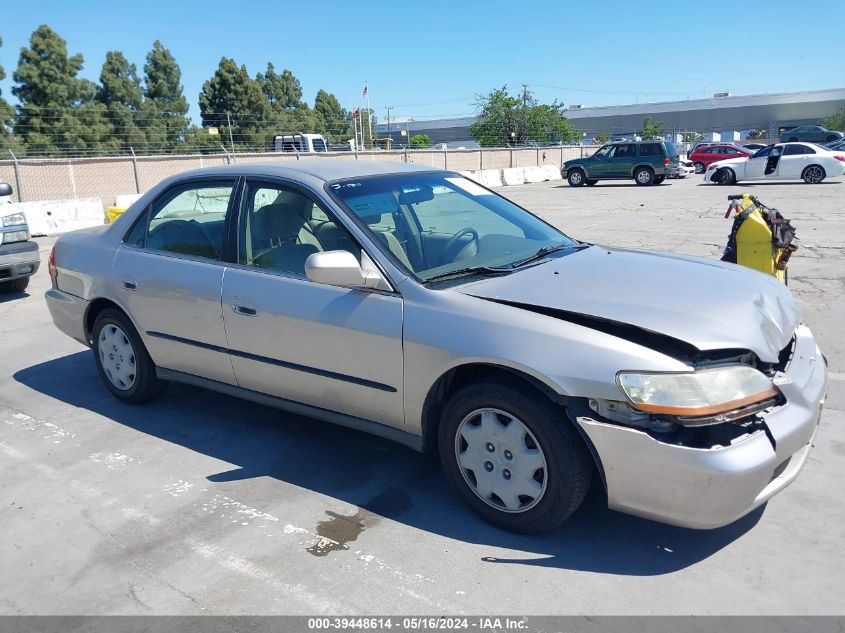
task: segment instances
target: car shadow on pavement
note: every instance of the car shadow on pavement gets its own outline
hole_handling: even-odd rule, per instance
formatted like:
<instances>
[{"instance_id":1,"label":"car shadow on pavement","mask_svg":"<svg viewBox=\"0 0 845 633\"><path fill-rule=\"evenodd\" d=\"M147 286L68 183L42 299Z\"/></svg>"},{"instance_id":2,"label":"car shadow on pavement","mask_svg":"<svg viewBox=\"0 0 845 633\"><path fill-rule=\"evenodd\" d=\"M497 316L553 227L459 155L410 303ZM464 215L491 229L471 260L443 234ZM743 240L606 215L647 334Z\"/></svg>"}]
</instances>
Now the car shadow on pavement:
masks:
<instances>
[{"instance_id":1,"label":"car shadow on pavement","mask_svg":"<svg viewBox=\"0 0 845 633\"><path fill-rule=\"evenodd\" d=\"M5 293L0 293L0 304L17 300L22 300L30 296L28 292L24 291L19 292Z\"/></svg>"},{"instance_id":2,"label":"car shadow on pavement","mask_svg":"<svg viewBox=\"0 0 845 633\"><path fill-rule=\"evenodd\" d=\"M762 514L763 508L724 528L706 531L689 530L665 525L608 510L601 484L596 480L585 503L563 526L549 533L526 536L501 531L477 518L450 489L435 459L380 438L198 388L173 384L164 396L150 404L131 406L114 399L100 381L89 351L72 354L15 372L14 380L42 394L108 418L121 425L234 465L221 472L198 473L214 483L269 477L359 506L357 513L340 519L359 520L374 530L385 519L461 541L496 549L481 559L492 564L517 564L636 576L669 574L697 563L732 543L755 525Z\"/></svg>"}]
</instances>

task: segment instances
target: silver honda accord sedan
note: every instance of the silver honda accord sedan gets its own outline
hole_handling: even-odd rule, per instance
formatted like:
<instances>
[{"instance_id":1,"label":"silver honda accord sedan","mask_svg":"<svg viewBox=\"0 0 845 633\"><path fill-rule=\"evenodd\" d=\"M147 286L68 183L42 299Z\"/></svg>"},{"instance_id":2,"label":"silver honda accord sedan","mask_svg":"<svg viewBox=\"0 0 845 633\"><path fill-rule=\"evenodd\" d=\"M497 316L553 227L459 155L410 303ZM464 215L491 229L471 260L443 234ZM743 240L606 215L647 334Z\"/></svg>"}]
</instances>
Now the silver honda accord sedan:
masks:
<instances>
[{"instance_id":1,"label":"silver honda accord sedan","mask_svg":"<svg viewBox=\"0 0 845 633\"><path fill-rule=\"evenodd\" d=\"M826 363L786 287L772 278L736 265L659 252L604 247L574 240L517 205L457 173L395 162L313 160L203 169L167 179L144 195L112 224L59 237L48 262L52 283L46 299L57 328L89 347L106 388L126 403L142 403L159 395L170 381L192 384L379 435L421 450L437 451L448 479L467 503L486 520L512 531L534 532L557 527L579 507L594 476L603 483L610 508L681 526L707 529L728 524L761 505L797 477L814 439L827 387Z\"/></svg>"}]
</instances>

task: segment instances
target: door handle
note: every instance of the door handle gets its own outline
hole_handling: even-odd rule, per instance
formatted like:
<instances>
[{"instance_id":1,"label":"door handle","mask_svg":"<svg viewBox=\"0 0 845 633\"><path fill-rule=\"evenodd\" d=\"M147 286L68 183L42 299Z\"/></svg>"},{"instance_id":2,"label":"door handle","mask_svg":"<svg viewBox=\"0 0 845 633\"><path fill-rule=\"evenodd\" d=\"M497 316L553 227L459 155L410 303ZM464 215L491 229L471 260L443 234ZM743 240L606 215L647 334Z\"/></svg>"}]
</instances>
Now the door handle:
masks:
<instances>
[{"instance_id":1,"label":"door handle","mask_svg":"<svg viewBox=\"0 0 845 633\"><path fill-rule=\"evenodd\" d=\"M247 299L240 297L233 297L233 303L232 308L235 313L246 316L257 316L258 311L254 303Z\"/></svg>"},{"instance_id":2,"label":"door handle","mask_svg":"<svg viewBox=\"0 0 845 633\"><path fill-rule=\"evenodd\" d=\"M120 280L122 287L129 290L134 290L137 288L137 284L134 279L127 275L121 275Z\"/></svg>"}]
</instances>

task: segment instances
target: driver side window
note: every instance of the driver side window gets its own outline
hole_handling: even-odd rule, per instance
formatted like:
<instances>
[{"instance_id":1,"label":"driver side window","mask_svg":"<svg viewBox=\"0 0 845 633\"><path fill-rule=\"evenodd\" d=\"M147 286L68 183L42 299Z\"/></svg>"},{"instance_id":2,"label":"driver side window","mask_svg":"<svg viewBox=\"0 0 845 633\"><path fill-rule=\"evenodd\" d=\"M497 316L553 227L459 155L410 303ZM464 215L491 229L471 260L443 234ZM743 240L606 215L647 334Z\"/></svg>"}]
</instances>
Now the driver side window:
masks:
<instances>
[{"instance_id":1,"label":"driver side window","mask_svg":"<svg viewBox=\"0 0 845 633\"><path fill-rule=\"evenodd\" d=\"M235 186L235 181L191 183L170 190L152 204L149 213L149 221L139 220L140 225L146 224L146 232L142 233L137 225L132 230L128 242L155 250L215 260L220 260L223 247L225 218ZM143 235L143 244L139 238Z\"/></svg>"}]
</instances>

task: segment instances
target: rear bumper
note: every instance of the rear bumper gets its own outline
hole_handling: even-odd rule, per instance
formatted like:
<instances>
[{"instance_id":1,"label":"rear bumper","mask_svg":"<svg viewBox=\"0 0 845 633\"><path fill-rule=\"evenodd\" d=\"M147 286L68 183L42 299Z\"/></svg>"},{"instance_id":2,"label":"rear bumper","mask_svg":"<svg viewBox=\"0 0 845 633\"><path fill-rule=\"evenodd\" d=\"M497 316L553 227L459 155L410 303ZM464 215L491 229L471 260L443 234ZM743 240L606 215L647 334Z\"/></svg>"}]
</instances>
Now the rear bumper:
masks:
<instances>
[{"instance_id":1,"label":"rear bumper","mask_svg":"<svg viewBox=\"0 0 845 633\"><path fill-rule=\"evenodd\" d=\"M85 317L89 302L83 299L56 289L50 289L45 294L46 303L54 323L58 329L72 338L87 346L90 346L85 330Z\"/></svg>"},{"instance_id":2,"label":"rear bumper","mask_svg":"<svg viewBox=\"0 0 845 633\"><path fill-rule=\"evenodd\" d=\"M32 241L24 241L0 246L0 282L30 276L36 273L40 265L40 260L38 244Z\"/></svg>"},{"instance_id":3,"label":"rear bumper","mask_svg":"<svg viewBox=\"0 0 845 633\"><path fill-rule=\"evenodd\" d=\"M577 421L594 445L603 466L610 508L683 527L703 529L714 528L729 524L760 506L783 489L797 477L806 460L815 435L827 388L827 372L824 360L808 328L800 325L796 331L796 342L793 357L778 385L787 402L764 416L772 441L763 430L739 439L729 446L700 449L662 442L639 430L615 425L585 417L578 417Z\"/></svg>"}]
</instances>

